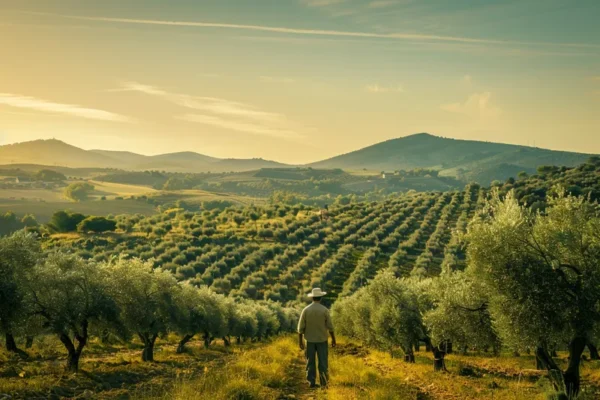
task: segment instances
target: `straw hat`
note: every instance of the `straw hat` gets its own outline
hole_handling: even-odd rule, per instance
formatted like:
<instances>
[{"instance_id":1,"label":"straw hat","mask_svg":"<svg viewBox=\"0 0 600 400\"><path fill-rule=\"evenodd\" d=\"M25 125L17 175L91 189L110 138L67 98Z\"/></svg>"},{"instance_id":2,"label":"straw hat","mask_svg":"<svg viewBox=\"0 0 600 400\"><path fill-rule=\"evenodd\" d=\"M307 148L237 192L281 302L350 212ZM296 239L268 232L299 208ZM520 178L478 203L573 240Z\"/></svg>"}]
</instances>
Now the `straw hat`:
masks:
<instances>
[{"instance_id":1,"label":"straw hat","mask_svg":"<svg viewBox=\"0 0 600 400\"><path fill-rule=\"evenodd\" d=\"M320 290L322 289L318 288L313 288L311 294L310 292L307 296L310 298L315 297L322 297L326 295L327 293Z\"/></svg>"}]
</instances>

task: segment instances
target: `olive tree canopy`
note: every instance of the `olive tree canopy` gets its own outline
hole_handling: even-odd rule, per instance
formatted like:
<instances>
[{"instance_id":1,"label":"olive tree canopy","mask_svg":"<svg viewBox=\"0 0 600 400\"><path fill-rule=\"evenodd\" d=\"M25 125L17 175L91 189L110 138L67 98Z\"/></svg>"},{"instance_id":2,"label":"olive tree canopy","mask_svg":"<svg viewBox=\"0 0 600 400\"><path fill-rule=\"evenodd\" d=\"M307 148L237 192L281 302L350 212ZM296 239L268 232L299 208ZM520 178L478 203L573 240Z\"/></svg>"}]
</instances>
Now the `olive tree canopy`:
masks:
<instances>
[{"instance_id":1,"label":"olive tree canopy","mask_svg":"<svg viewBox=\"0 0 600 400\"><path fill-rule=\"evenodd\" d=\"M600 319L600 221L597 205L588 202L585 198L562 195L549 199L545 214L537 213L519 205L512 191L503 199L496 193L486 207L471 224L468 231L468 271L483 282L491 291L491 308L501 334L513 341L535 347L538 361L559 378L555 379L557 388L565 384L569 396L579 391L579 367L582 351ZM569 344L569 365L564 373L555 373L560 370L548 353L548 346L554 341L562 339Z\"/></svg>"}]
</instances>

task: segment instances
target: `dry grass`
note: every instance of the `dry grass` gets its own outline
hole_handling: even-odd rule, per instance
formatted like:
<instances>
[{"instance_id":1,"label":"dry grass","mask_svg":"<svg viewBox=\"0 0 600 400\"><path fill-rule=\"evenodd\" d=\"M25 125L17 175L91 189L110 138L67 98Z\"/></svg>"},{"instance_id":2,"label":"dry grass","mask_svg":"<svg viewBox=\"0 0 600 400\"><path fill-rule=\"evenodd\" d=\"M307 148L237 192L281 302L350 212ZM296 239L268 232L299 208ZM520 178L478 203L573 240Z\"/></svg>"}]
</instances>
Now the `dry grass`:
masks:
<instances>
[{"instance_id":1,"label":"dry grass","mask_svg":"<svg viewBox=\"0 0 600 400\"><path fill-rule=\"evenodd\" d=\"M61 344L52 336L37 339L33 349L29 350L30 358L25 361L0 350L0 399L5 394L9 394L15 398L47 398L56 396L69 398L90 395L98 399L130 398L132 396L159 396L170 391L177 380L191 380L200 376L205 369L222 369L222 365L230 358L235 356L245 349L252 348L257 344L250 344L226 348L220 343L216 343L208 350L203 349L199 341L190 343L189 350L187 354L175 354L176 337L161 340L157 345L154 363L142 363L141 358L141 345L137 343L111 346L93 342L85 349L80 364L80 374L69 374L64 372L65 352Z\"/></svg>"},{"instance_id":2,"label":"dry grass","mask_svg":"<svg viewBox=\"0 0 600 400\"><path fill-rule=\"evenodd\" d=\"M191 343L187 354L175 354L176 336L158 342L155 363L143 363L140 359L140 344L109 346L94 342L84 351L80 374L64 374L64 350L54 337L37 339L29 360L23 361L0 350L0 394L11 394L13 398L88 397L103 399L133 398L147 400L180 399L250 400L257 399L305 399L326 400L382 399L430 400L447 399L541 400L552 399L550 385L544 373L534 370L535 363L532 356L513 357L507 356L495 357L485 354L460 355L454 354L447 357L448 373L433 372L431 355L423 351L416 354L416 364L408 364L396 356L366 348L343 338L338 341L338 347L330 352L330 386L326 389L309 390L304 381L304 362L295 337L287 336L270 342L245 344L226 347L219 341L206 351L198 341ZM587 361L582 365L583 391L580 400L600 399L600 362ZM561 354L560 362L564 362L565 355Z\"/></svg>"},{"instance_id":3,"label":"dry grass","mask_svg":"<svg viewBox=\"0 0 600 400\"><path fill-rule=\"evenodd\" d=\"M231 399L242 400L272 400L284 398L294 398L298 390L298 368L294 368L299 356L296 344L289 337L259 348L242 352L230 360L220 368L214 369L206 368L200 378L192 380L179 380L171 392L157 398L180 400L206 399L225 400ZM146 400L156 398L151 396L139 397Z\"/></svg>"},{"instance_id":4,"label":"dry grass","mask_svg":"<svg viewBox=\"0 0 600 400\"><path fill-rule=\"evenodd\" d=\"M337 351L333 352L331 363L332 384L326 394L322 394L319 398L332 400L367 399L483 399L506 400L547 400L552 392L550 383L543 372L535 370L535 361L533 356L511 357L493 357L485 354L463 355L452 354L447 357L448 372L434 372L432 355L423 351L417 354L416 364L409 364L398 358L392 358L390 354L364 348L346 340L342 340ZM584 386L580 399L600 399L600 362L587 362L582 368Z\"/></svg>"}]
</instances>

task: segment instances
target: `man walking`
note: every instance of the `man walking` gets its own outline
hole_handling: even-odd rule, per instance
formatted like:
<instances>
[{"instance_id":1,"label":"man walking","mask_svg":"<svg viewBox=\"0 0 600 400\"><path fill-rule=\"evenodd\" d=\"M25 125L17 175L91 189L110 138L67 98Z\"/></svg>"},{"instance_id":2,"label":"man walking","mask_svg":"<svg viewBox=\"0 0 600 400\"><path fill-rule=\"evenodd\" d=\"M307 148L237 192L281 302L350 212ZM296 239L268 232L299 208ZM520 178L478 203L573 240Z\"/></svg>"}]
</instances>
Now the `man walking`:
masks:
<instances>
[{"instance_id":1,"label":"man walking","mask_svg":"<svg viewBox=\"0 0 600 400\"><path fill-rule=\"evenodd\" d=\"M320 288L314 288L308 296L313 302L302 311L298 325L299 345L301 350L306 350L306 357L307 363L306 367L307 375L307 379L311 388L316 387L315 383L316 379L316 358L318 357L319 380L322 387L326 387L328 380L328 332L331 336L332 342L332 347L336 347L336 342L334 330L329 311L326 307L320 304L321 298L326 295L326 292L322 292ZM305 346L304 339L306 339L306 348Z\"/></svg>"}]
</instances>

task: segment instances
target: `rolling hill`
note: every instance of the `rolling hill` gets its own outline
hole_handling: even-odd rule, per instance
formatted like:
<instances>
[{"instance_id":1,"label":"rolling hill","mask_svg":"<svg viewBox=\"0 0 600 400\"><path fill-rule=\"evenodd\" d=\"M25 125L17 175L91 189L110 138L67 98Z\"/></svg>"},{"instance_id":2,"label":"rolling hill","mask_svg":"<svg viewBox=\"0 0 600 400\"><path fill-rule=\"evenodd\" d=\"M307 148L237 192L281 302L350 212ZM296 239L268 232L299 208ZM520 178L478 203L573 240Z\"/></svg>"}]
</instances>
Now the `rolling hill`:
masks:
<instances>
[{"instance_id":1,"label":"rolling hill","mask_svg":"<svg viewBox=\"0 0 600 400\"><path fill-rule=\"evenodd\" d=\"M410 170L420 168L440 170L440 176L453 177L463 181L474 181L486 185L495 180L504 180L521 172L533 173L540 165L556 165L572 167L583 163L592 155L507 144L444 138L425 133L421 133L379 143L359 150L307 165L314 168L329 169L384 171ZM289 168L293 166L259 158L249 159L220 159L193 152L182 152L148 156L124 151L84 150L58 140L53 139L26 142L0 146L0 164L30 164L76 168L109 168L136 171L154 170L172 172L241 172L272 168Z\"/></svg>"},{"instance_id":2,"label":"rolling hill","mask_svg":"<svg viewBox=\"0 0 600 400\"><path fill-rule=\"evenodd\" d=\"M116 168L123 167L125 164L116 159L105 154L87 151L58 140L51 139L49 140L37 140L0 146L0 164L32 164L52 166L59 166L75 168L104 168L109 167Z\"/></svg>"},{"instance_id":3,"label":"rolling hill","mask_svg":"<svg viewBox=\"0 0 600 400\"><path fill-rule=\"evenodd\" d=\"M126 151L92 150L85 150L55 139L48 140L37 140L0 146L0 165L30 164L59 167L78 168L106 168L130 170L134 171L155 170L174 172L239 172L264 168L283 167L288 165L272 161L260 159L220 159L193 152L180 152L148 156Z\"/></svg>"},{"instance_id":4,"label":"rolling hill","mask_svg":"<svg viewBox=\"0 0 600 400\"><path fill-rule=\"evenodd\" d=\"M486 185L497 179L503 180L514 175L521 171L534 172L539 165L553 165L576 166L586 161L592 155L578 153L550 150L516 145L443 138L425 133L421 133L405 137L386 141L349 153L311 164L311 167L322 168L363 169L389 171L423 168L440 170L440 175L453 176L466 181L476 181Z\"/></svg>"}]
</instances>

